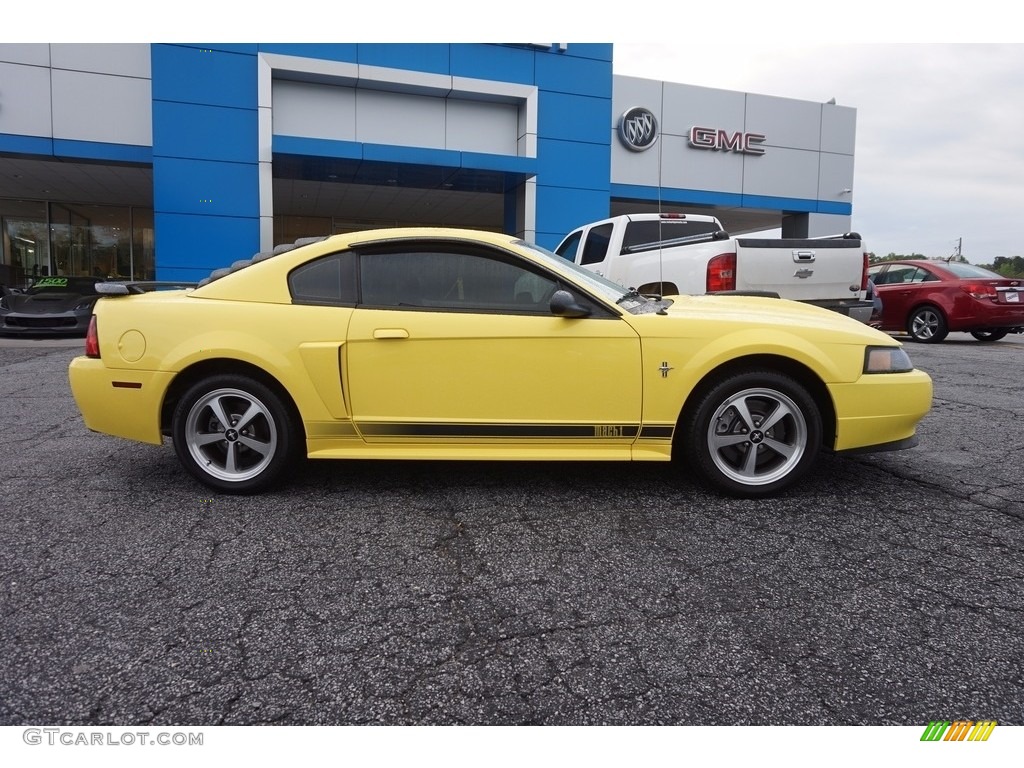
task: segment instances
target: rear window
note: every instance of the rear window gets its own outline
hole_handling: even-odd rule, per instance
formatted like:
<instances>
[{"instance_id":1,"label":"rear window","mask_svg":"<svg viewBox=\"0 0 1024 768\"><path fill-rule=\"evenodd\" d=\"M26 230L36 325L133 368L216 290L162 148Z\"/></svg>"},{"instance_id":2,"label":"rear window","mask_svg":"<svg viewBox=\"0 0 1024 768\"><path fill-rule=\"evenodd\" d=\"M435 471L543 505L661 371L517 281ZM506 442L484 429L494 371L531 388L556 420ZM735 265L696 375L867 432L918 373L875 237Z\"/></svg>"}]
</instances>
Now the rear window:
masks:
<instances>
[{"instance_id":1,"label":"rear window","mask_svg":"<svg viewBox=\"0 0 1024 768\"><path fill-rule=\"evenodd\" d=\"M660 220L630 221L626 227L622 247L623 253L654 249L664 242L692 238L703 238L721 230L715 222L695 221L676 219L662 219Z\"/></svg>"},{"instance_id":2,"label":"rear window","mask_svg":"<svg viewBox=\"0 0 1024 768\"><path fill-rule=\"evenodd\" d=\"M989 270L970 264L959 262L949 262L942 265L957 277L965 279L975 278L990 279L1003 279L1003 276Z\"/></svg>"}]
</instances>

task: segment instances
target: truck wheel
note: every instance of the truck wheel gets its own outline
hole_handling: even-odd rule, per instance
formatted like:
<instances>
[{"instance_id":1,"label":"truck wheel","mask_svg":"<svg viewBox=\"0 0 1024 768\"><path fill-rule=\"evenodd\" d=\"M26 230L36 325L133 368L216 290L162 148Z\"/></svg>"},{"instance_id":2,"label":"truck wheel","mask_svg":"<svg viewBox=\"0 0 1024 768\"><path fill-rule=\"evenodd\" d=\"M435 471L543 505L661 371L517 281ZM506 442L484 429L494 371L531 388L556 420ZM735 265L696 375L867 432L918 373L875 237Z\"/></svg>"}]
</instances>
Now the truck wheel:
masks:
<instances>
[{"instance_id":1,"label":"truck wheel","mask_svg":"<svg viewBox=\"0 0 1024 768\"><path fill-rule=\"evenodd\" d=\"M927 305L915 309L908 319L906 328L907 332L914 341L924 343L938 343L945 339L948 334L948 327L944 316L940 310L933 306Z\"/></svg>"},{"instance_id":2,"label":"truck wheel","mask_svg":"<svg viewBox=\"0 0 1024 768\"><path fill-rule=\"evenodd\" d=\"M178 402L172 417L172 435L176 453L183 467L200 482L221 492L234 493L253 493L269 487L292 462L298 443L298 431L290 411L272 390L260 382L243 375L226 374L213 376L198 382L188 389Z\"/></svg>"},{"instance_id":3,"label":"truck wheel","mask_svg":"<svg viewBox=\"0 0 1024 768\"><path fill-rule=\"evenodd\" d=\"M793 484L805 474L816 459L822 440L821 415L813 399L804 387L792 378L772 371L758 370L732 376L712 386L687 413L681 434L683 457L705 483L732 496L752 498L772 495Z\"/></svg>"}]
</instances>

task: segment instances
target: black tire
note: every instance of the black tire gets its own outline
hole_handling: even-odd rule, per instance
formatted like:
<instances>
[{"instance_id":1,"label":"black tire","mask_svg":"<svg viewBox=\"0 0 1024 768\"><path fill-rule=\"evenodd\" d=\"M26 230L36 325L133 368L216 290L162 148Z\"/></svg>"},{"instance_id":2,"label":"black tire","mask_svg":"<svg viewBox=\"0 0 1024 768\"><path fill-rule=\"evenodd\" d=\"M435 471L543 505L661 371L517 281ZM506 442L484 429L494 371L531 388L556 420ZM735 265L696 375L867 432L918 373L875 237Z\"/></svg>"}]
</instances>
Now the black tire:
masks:
<instances>
[{"instance_id":1,"label":"black tire","mask_svg":"<svg viewBox=\"0 0 1024 768\"><path fill-rule=\"evenodd\" d=\"M988 330L972 331L971 334L976 340L983 342L994 342L1003 339L1009 332L1008 330L998 329L992 329Z\"/></svg>"},{"instance_id":2,"label":"black tire","mask_svg":"<svg viewBox=\"0 0 1024 768\"><path fill-rule=\"evenodd\" d=\"M948 334L948 327L947 322L941 310L931 305L925 305L915 309L907 319L906 331L915 342L926 343L938 343L944 340Z\"/></svg>"},{"instance_id":3,"label":"black tire","mask_svg":"<svg viewBox=\"0 0 1024 768\"><path fill-rule=\"evenodd\" d=\"M822 421L819 409L807 390L800 383L786 375L766 370L756 370L728 377L705 391L684 418L680 435L683 458L705 484L732 497L757 498L776 494L800 480L816 460L822 441Z\"/></svg>"},{"instance_id":4,"label":"black tire","mask_svg":"<svg viewBox=\"0 0 1024 768\"><path fill-rule=\"evenodd\" d=\"M224 374L209 377L191 386L178 401L172 417L172 437L177 456L184 468L201 483L220 492L241 494L258 492L272 486L293 461L300 442L300 432L291 411L274 391L259 381L243 375Z\"/></svg>"}]
</instances>

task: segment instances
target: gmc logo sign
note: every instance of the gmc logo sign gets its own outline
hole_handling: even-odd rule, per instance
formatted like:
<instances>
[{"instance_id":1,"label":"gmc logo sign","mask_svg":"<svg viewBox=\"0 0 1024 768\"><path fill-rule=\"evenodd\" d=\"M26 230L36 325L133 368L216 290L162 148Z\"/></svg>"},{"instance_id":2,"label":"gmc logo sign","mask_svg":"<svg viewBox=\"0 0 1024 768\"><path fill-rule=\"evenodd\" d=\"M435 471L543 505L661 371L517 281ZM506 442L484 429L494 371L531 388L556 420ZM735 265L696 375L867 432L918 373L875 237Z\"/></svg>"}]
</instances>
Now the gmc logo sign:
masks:
<instances>
[{"instance_id":1,"label":"gmc logo sign","mask_svg":"<svg viewBox=\"0 0 1024 768\"><path fill-rule=\"evenodd\" d=\"M691 147L702 149L707 149L761 155L765 154L765 150L761 145L767 139L764 134L736 132L730 135L726 130L694 126L690 129L688 142Z\"/></svg>"}]
</instances>

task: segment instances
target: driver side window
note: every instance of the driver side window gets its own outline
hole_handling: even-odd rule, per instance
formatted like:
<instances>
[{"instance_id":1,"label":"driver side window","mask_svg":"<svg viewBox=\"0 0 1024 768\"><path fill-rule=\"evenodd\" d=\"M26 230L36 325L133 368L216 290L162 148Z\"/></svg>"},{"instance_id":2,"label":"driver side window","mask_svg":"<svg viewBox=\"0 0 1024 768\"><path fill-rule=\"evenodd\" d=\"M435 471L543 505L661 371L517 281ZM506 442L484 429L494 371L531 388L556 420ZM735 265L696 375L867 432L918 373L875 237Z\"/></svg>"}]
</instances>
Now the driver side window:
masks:
<instances>
[{"instance_id":1,"label":"driver side window","mask_svg":"<svg viewBox=\"0 0 1024 768\"><path fill-rule=\"evenodd\" d=\"M522 314L550 314L550 296L558 286L555 280L548 276L525 268L510 257L455 248L430 248L389 251L365 252L360 255L361 305L383 308L418 309L441 311Z\"/></svg>"}]
</instances>

